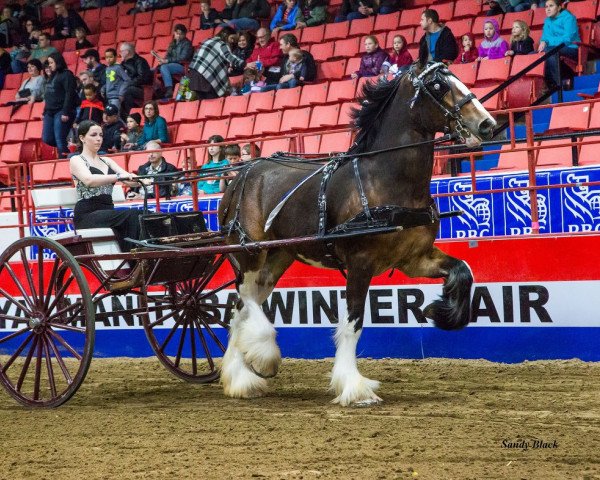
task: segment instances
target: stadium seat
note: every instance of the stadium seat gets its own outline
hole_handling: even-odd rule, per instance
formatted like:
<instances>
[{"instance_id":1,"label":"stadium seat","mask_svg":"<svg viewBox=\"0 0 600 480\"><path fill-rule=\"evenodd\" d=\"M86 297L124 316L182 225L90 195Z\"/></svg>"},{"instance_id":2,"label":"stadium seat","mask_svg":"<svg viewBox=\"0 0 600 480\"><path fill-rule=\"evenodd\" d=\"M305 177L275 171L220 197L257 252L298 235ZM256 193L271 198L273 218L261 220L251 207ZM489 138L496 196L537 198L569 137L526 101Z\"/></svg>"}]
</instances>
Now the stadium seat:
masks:
<instances>
[{"instance_id":1,"label":"stadium seat","mask_svg":"<svg viewBox=\"0 0 600 480\"><path fill-rule=\"evenodd\" d=\"M453 34L457 37L459 44L459 48L461 44L461 40L460 40L463 35L472 31L473 23L473 18L464 18L460 19L456 19L446 22L446 26L452 30ZM473 46L476 48L476 45Z\"/></svg>"},{"instance_id":2,"label":"stadium seat","mask_svg":"<svg viewBox=\"0 0 600 480\"><path fill-rule=\"evenodd\" d=\"M530 106L537 97L536 80L526 76L515 81L508 86L506 90L506 104L507 108L520 108Z\"/></svg>"},{"instance_id":3,"label":"stadium seat","mask_svg":"<svg viewBox=\"0 0 600 480\"><path fill-rule=\"evenodd\" d=\"M184 5L180 5L176 6L171 9L171 18L178 19L182 19L189 18L189 13L190 7L189 3Z\"/></svg>"},{"instance_id":4,"label":"stadium seat","mask_svg":"<svg viewBox=\"0 0 600 480\"><path fill-rule=\"evenodd\" d=\"M457 63L449 65L449 70L455 75L468 87L473 87L475 84L477 76L477 72L478 62L474 62L470 63L464 64Z\"/></svg>"},{"instance_id":5,"label":"stadium seat","mask_svg":"<svg viewBox=\"0 0 600 480\"><path fill-rule=\"evenodd\" d=\"M127 170L131 172L137 172L140 166L144 164L148 161L148 155L144 152L140 152L138 153L132 153L129 157L127 165L128 166Z\"/></svg>"},{"instance_id":6,"label":"stadium seat","mask_svg":"<svg viewBox=\"0 0 600 480\"><path fill-rule=\"evenodd\" d=\"M513 23L518 20L524 21L527 25L531 25L534 12L533 10L527 10L520 12L512 12L504 14L503 20L501 24L501 32L508 37L510 36L512 29Z\"/></svg>"},{"instance_id":7,"label":"stadium seat","mask_svg":"<svg viewBox=\"0 0 600 480\"><path fill-rule=\"evenodd\" d=\"M371 16L361 19L357 19L350 22L350 27L348 35L352 37L353 36L357 36L368 35L373 32L375 20L375 16Z\"/></svg>"},{"instance_id":8,"label":"stadium seat","mask_svg":"<svg viewBox=\"0 0 600 480\"><path fill-rule=\"evenodd\" d=\"M291 140L290 138L284 138L280 139L267 140L263 141L261 145L261 156L267 157L277 152L287 152L292 151Z\"/></svg>"},{"instance_id":9,"label":"stadium seat","mask_svg":"<svg viewBox=\"0 0 600 480\"><path fill-rule=\"evenodd\" d=\"M309 154L320 154L319 148L321 139L321 134L316 134L314 135L306 135L302 137L300 144L302 145L301 152Z\"/></svg>"},{"instance_id":10,"label":"stadium seat","mask_svg":"<svg viewBox=\"0 0 600 480\"><path fill-rule=\"evenodd\" d=\"M3 123L0 123L0 144L2 144L4 140L4 136L7 124Z\"/></svg>"},{"instance_id":11,"label":"stadium seat","mask_svg":"<svg viewBox=\"0 0 600 480\"><path fill-rule=\"evenodd\" d=\"M119 30L126 29L134 27L134 15L129 15L125 14L123 15L119 15L118 19L117 20L117 34Z\"/></svg>"},{"instance_id":12,"label":"stadium seat","mask_svg":"<svg viewBox=\"0 0 600 480\"><path fill-rule=\"evenodd\" d=\"M308 129L311 112L311 107L303 107L305 108L289 109L284 110L281 125L281 132L288 132L298 130L304 130Z\"/></svg>"},{"instance_id":13,"label":"stadium seat","mask_svg":"<svg viewBox=\"0 0 600 480\"><path fill-rule=\"evenodd\" d=\"M344 39L348 37L349 31L349 27L350 23L348 20L343 22L333 23L329 23L325 25L325 29L323 37L323 41L326 41L340 39Z\"/></svg>"},{"instance_id":14,"label":"stadium seat","mask_svg":"<svg viewBox=\"0 0 600 480\"><path fill-rule=\"evenodd\" d=\"M212 28L207 30L196 30L193 35L193 44L195 45L199 45L202 43L206 40L213 37L213 32Z\"/></svg>"},{"instance_id":15,"label":"stadium seat","mask_svg":"<svg viewBox=\"0 0 600 480\"><path fill-rule=\"evenodd\" d=\"M325 29L325 25L318 25L320 26L307 27L302 30L302 38L301 42L303 45L319 43L323 41L323 38Z\"/></svg>"},{"instance_id":16,"label":"stadium seat","mask_svg":"<svg viewBox=\"0 0 600 480\"><path fill-rule=\"evenodd\" d=\"M174 116L174 112L176 105L176 103L170 102L172 103L161 104L159 107L160 116L162 116L166 121L169 125L172 121L173 123Z\"/></svg>"},{"instance_id":17,"label":"stadium seat","mask_svg":"<svg viewBox=\"0 0 600 480\"><path fill-rule=\"evenodd\" d=\"M134 42L135 37L136 33L135 31L135 27L129 27L125 28L119 28L116 33L116 39L115 43L119 44L125 42Z\"/></svg>"},{"instance_id":18,"label":"stadium seat","mask_svg":"<svg viewBox=\"0 0 600 480\"><path fill-rule=\"evenodd\" d=\"M492 60L484 60L478 63L480 63L477 75L476 85L479 87L486 86L495 83L506 81L509 77L511 62L511 58L509 57Z\"/></svg>"},{"instance_id":19,"label":"stadium seat","mask_svg":"<svg viewBox=\"0 0 600 480\"><path fill-rule=\"evenodd\" d=\"M20 73L15 74L7 74L5 78L3 89L6 90L10 90L19 89L23 80L24 74Z\"/></svg>"},{"instance_id":20,"label":"stadium seat","mask_svg":"<svg viewBox=\"0 0 600 480\"><path fill-rule=\"evenodd\" d=\"M241 115L245 115L247 111L248 107L249 99L250 95L240 95L236 96L229 96L225 98L224 106L223 107L222 116Z\"/></svg>"},{"instance_id":21,"label":"stadium seat","mask_svg":"<svg viewBox=\"0 0 600 480\"><path fill-rule=\"evenodd\" d=\"M284 89L276 91L275 96L273 107L274 110L282 109L287 108L294 108L299 106L300 99L302 87L295 87L297 88Z\"/></svg>"},{"instance_id":22,"label":"stadium seat","mask_svg":"<svg viewBox=\"0 0 600 480\"><path fill-rule=\"evenodd\" d=\"M275 111L273 112L258 113L254 122L253 135L276 135L280 132L280 128L283 115L282 111Z\"/></svg>"},{"instance_id":23,"label":"stadium seat","mask_svg":"<svg viewBox=\"0 0 600 480\"><path fill-rule=\"evenodd\" d=\"M11 117L11 122L26 122L30 120L31 116L32 104L25 104L18 109Z\"/></svg>"},{"instance_id":24,"label":"stadium seat","mask_svg":"<svg viewBox=\"0 0 600 480\"><path fill-rule=\"evenodd\" d=\"M154 42L154 38L150 37L140 38L135 42L136 53L142 56L149 53L153 50ZM148 63L152 64L151 62Z\"/></svg>"},{"instance_id":25,"label":"stadium seat","mask_svg":"<svg viewBox=\"0 0 600 480\"><path fill-rule=\"evenodd\" d=\"M324 83L304 85L302 89L299 106L303 106L321 104L327 103L327 95L329 83L325 81Z\"/></svg>"},{"instance_id":26,"label":"stadium seat","mask_svg":"<svg viewBox=\"0 0 600 480\"><path fill-rule=\"evenodd\" d=\"M376 37L381 48L383 48L386 43L386 35L388 35L384 32L381 32L374 35ZM365 42L366 36L364 36L363 38L362 36L359 46L359 53L363 53L366 52L365 47Z\"/></svg>"},{"instance_id":27,"label":"stadium seat","mask_svg":"<svg viewBox=\"0 0 600 480\"><path fill-rule=\"evenodd\" d=\"M27 123L23 122L17 123L12 122L6 125L6 129L4 135L4 143L15 143L24 141Z\"/></svg>"},{"instance_id":28,"label":"stadium seat","mask_svg":"<svg viewBox=\"0 0 600 480\"><path fill-rule=\"evenodd\" d=\"M570 145L570 139L558 139L556 140L549 140L540 142L539 145L548 147L551 146L554 148L540 149L538 152L536 165L539 167L569 167L573 166L574 154L578 154L578 145ZM579 139L575 137L574 140L576 141Z\"/></svg>"},{"instance_id":29,"label":"stadium seat","mask_svg":"<svg viewBox=\"0 0 600 480\"><path fill-rule=\"evenodd\" d=\"M7 164L20 162L21 143L6 143L1 145L0 156L0 164L5 163Z\"/></svg>"},{"instance_id":30,"label":"stadium seat","mask_svg":"<svg viewBox=\"0 0 600 480\"><path fill-rule=\"evenodd\" d=\"M275 91L270 91L261 93L257 92L253 93L248 97L250 97L247 109L248 113L265 112L269 112L273 110L273 105L275 97Z\"/></svg>"},{"instance_id":31,"label":"stadium seat","mask_svg":"<svg viewBox=\"0 0 600 480\"><path fill-rule=\"evenodd\" d=\"M395 29L398 27L400 18L400 12L394 12L394 13L383 15L377 15L373 29L373 32L387 32Z\"/></svg>"},{"instance_id":32,"label":"stadium seat","mask_svg":"<svg viewBox=\"0 0 600 480\"><path fill-rule=\"evenodd\" d=\"M530 25L530 29L534 29L537 27L541 28L543 25L546 18L545 9L543 8L536 8L534 11L533 17Z\"/></svg>"},{"instance_id":33,"label":"stadium seat","mask_svg":"<svg viewBox=\"0 0 600 480\"><path fill-rule=\"evenodd\" d=\"M225 119L208 120L205 122L201 137L199 138L203 141L205 141L209 138L214 135L219 135L226 139L229 126L229 119L225 118Z\"/></svg>"},{"instance_id":34,"label":"stadium seat","mask_svg":"<svg viewBox=\"0 0 600 480\"><path fill-rule=\"evenodd\" d=\"M30 164L31 168L31 179L33 183L49 183L53 182L54 176L55 163L39 163L35 162Z\"/></svg>"},{"instance_id":35,"label":"stadium seat","mask_svg":"<svg viewBox=\"0 0 600 480\"><path fill-rule=\"evenodd\" d=\"M310 51L316 62L323 62L328 60L334 56L334 46L335 42L329 42L314 44L311 46Z\"/></svg>"},{"instance_id":36,"label":"stadium seat","mask_svg":"<svg viewBox=\"0 0 600 480\"><path fill-rule=\"evenodd\" d=\"M238 117L234 117L230 119L229 129L225 138L230 139L248 138L252 136L253 129L255 121L255 114Z\"/></svg>"},{"instance_id":37,"label":"stadium seat","mask_svg":"<svg viewBox=\"0 0 600 480\"><path fill-rule=\"evenodd\" d=\"M225 99L225 97L222 97L214 99L201 100L198 112L198 119L218 118L222 116L223 107Z\"/></svg>"},{"instance_id":38,"label":"stadium seat","mask_svg":"<svg viewBox=\"0 0 600 480\"><path fill-rule=\"evenodd\" d=\"M399 25L401 27L416 27L420 25L421 16L423 12L424 8L413 8L411 9L406 9L402 11L400 20Z\"/></svg>"},{"instance_id":39,"label":"stadium seat","mask_svg":"<svg viewBox=\"0 0 600 480\"><path fill-rule=\"evenodd\" d=\"M593 142L600 142L600 136L592 136L583 138L584 144L580 146L579 159L578 164L582 166L589 165L596 165L600 164L600 156L598 152L600 152L600 143L590 143Z\"/></svg>"},{"instance_id":40,"label":"stadium seat","mask_svg":"<svg viewBox=\"0 0 600 480\"><path fill-rule=\"evenodd\" d=\"M433 7L437 12L439 16L441 22L444 23L453 19L454 17L453 15L455 7L455 3L453 1L445 3L436 3Z\"/></svg>"},{"instance_id":41,"label":"stadium seat","mask_svg":"<svg viewBox=\"0 0 600 480\"><path fill-rule=\"evenodd\" d=\"M349 126L352 120L351 116L351 112L353 108L357 108L359 107L358 103L354 102L347 102L342 104L340 108L340 113L338 119L338 126Z\"/></svg>"},{"instance_id":42,"label":"stadium seat","mask_svg":"<svg viewBox=\"0 0 600 480\"><path fill-rule=\"evenodd\" d=\"M582 1L578 2L574 1L570 1L567 6L567 10L571 13L577 18L578 22L585 21L596 21L597 14L596 10L598 8L595 1Z\"/></svg>"},{"instance_id":43,"label":"stadium seat","mask_svg":"<svg viewBox=\"0 0 600 480\"><path fill-rule=\"evenodd\" d=\"M45 106L44 102L37 102L33 104L32 109L30 115L30 120L41 120L43 115L43 111Z\"/></svg>"},{"instance_id":44,"label":"stadium seat","mask_svg":"<svg viewBox=\"0 0 600 480\"><path fill-rule=\"evenodd\" d=\"M172 9L159 9L153 11L152 19L151 23L156 25L157 24L170 21L172 17Z\"/></svg>"},{"instance_id":45,"label":"stadium seat","mask_svg":"<svg viewBox=\"0 0 600 480\"><path fill-rule=\"evenodd\" d=\"M350 148L352 141L352 132L348 131L344 132L335 132L322 134L318 152L325 154L329 154L342 152L346 152Z\"/></svg>"},{"instance_id":46,"label":"stadium seat","mask_svg":"<svg viewBox=\"0 0 600 480\"><path fill-rule=\"evenodd\" d=\"M177 102L173 116L175 121L182 122L187 122L196 120L198 117L199 101L192 101L190 102Z\"/></svg>"},{"instance_id":47,"label":"stadium seat","mask_svg":"<svg viewBox=\"0 0 600 480\"><path fill-rule=\"evenodd\" d=\"M309 125L309 129L314 129L322 127L332 127L337 126L338 122L340 107L339 103L333 105L315 106L312 111L311 118Z\"/></svg>"},{"instance_id":48,"label":"stadium seat","mask_svg":"<svg viewBox=\"0 0 600 480\"><path fill-rule=\"evenodd\" d=\"M200 139L205 139L202 134L204 123L203 121L197 121L193 123L184 123L180 124L175 141L176 144L189 144L200 143ZM207 139L212 133L206 136Z\"/></svg>"},{"instance_id":49,"label":"stadium seat","mask_svg":"<svg viewBox=\"0 0 600 480\"><path fill-rule=\"evenodd\" d=\"M528 55L518 55L514 56L510 72L510 77L514 76L520 72L532 63L540 58L543 54L532 53ZM542 62L526 74L527 77L536 77L543 78L544 74L544 63Z\"/></svg>"},{"instance_id":50,"label":"stadium seat","mask_svg":"<svg viewBox=\"0 0 600 480\"><path fill-rule=\"evenodd\" d=\"M591 110L590 103L572 105L566 104L553 107L551 115L549 127L546 133L555 133L573 131L585 130L589 127Z\"/></svg>"},{"instance_id":51,"label":"stadium seat","mask_svg":"<svg viewBox=\"0 0 600 480\"><path fill-rule=\"evenodd\" d=\"M9 89L3 88L5 89L0 90L0 105L4 105L8 102L15 100L15 96L18 90L16 89Z\"/></svg>"},{"instance_id":52,"label":"stadium seat","mask_svg":"<svg viewBox=\"0 0 600 480\"><path fill-rule=\"evenodd\" d=\"M170 35L166 35L164 36L160 36L155 38L153 49L158 52L163 52L167 52L166 51L172 40L172 36ZM162 54L164 57L164 53Z\"/></svg>"},{"instance_id":53,"label":"stadium seat","mask_svg":"<svg viewBox=\"0 0 600 480\"><path fill-rule=\"evenodd\" d=\"M415 34L415 30L412 26L408 28L405 28L388 32L386 40L385 49L389 49L393 48L393 41L395 36L399 35L404 36L408 45L414 42Z\"/></svg>"},{"instance_id":54,"label":"stadium seat","mask_svg":"<svg viewBox=\"0 0 600 480\"><path fill-rule=\"evenodd\" d=\"M454 19L470 18L478 16L481 11L481 6L479 2L475 2L471 0L457 0L455 4L454 13ZM461 35L456 30L452 30L454 34Z\"/></svg>"},{"instance_id":55,"label":"stadium seat","mask_svg":"<svg viewBox=\"0 0 600 480\"><path fill-rule=\"evenodd\" d=\"M489 110L496 110L504 107L504 101L503 92L500 92L483 102L484 107ZM472 88L471 91L478 99L481 99L495 88L499 85L498 84L485 87Z\"/></svg>"},{"instance_id":56,"label":"stadium seat","mask_svg":"<svg viewBox=\"0 0 600 480\"><path fill-rule=\"evenodd\" d=\"M0 106L0 123L8 123L11 116L12 108L11 106Z\"/></svg>"},{"instance_id":57,"label":"stadium seat","mask_svg":"<svg viewBox=\"0 0 600 480\"><path fill-rule=\"evenodd\" d=\"M116 41L116 37L117 31L115 30L100 33L98 42L98 46L101 51L101 55L103 55L106 48L114 48Z\"/></svg>"},{"instance_id":58,"label":"stadium seat","mask_svg":"<svg viewBox=\"0 0 600 480\"><path fill-rule=\"evenodd\" d=\"M64 160L56 162L52 178L54 182L71 181L72 177L70 170L69 161L67 160Z\"/></svg>"},{"instance_id":59,"label":"stadium seat","mask_svg":"<svg viewBox=\"0 0 600 480\"><path fill-rule=\"evenodd\" d=\"M345 76L349 76L353 73L359 70L361 61L361 58L362 57L359 56L348 59L347 60L344 77Z\"/></svg>"},{"instance_id":60,"label":"stadium seat","mask_svg":"<svg viewBox=\"0 0 600 480\"><path fill-rule=\"evenodd\" d=\"M137 26L144 25L152 25L152 17L154 12L152 11L148 11L146 12L136 13L135 16L135 23Z\"/></svg>"},{"instance_id":61,"label":"stadium seat","mask_svg":"<svg viewBox=\"0 0 600 480\"><path fill-rule=\"evenodd\" d=\"M352 57L358 55L359 51L359 44L360 40L358 37L335 41L334 43L334 49L332 55L329 57L343 58ZM313 48L317 45L313 45Z\"/></svg>"},{"instance_id":62,"label":"stadium seat","mask_svg":"<svg viewBox=\"0 0 600 480\"><path fill-rule=\"evenodd\" d=\"M326 100L327 103L334 103L349 100L353 100L356 95L357 79L350 79L344 80L334 81L330 82Z\"/></svg>"},{"instance_id":63,"label":"stadium seat","mask_svg":"<svg viewBox=\"0 0 600 480\"><path fill-rule=\"evenodd\" d=\"M162 36L172 36L172 22L167 20L168 21L162 21L153 25L152 35L154 38Z\"/></svg>"},{"instance_id":64,"label":"stadium seat","mask_svg":"<svg viewBox=\"0 0 600 480\"><path fill-rule=\"evenodd\" d=\"M511 145L502 145L497 167L492 168L491 170L528 170L528 151L521 151L513 152ZM524 148L526 144L516 144L516 148Z\"/></svg>"}]
</instances>

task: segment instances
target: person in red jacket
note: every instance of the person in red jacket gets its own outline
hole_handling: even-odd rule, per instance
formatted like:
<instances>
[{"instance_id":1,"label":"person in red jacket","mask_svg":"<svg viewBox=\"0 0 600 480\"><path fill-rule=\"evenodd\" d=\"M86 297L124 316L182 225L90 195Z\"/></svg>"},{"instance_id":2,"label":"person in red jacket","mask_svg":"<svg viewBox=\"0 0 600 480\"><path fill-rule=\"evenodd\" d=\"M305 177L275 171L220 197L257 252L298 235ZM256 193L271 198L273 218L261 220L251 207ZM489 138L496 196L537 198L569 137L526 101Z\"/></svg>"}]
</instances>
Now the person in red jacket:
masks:
<instances>
[{"instance_id":1,"label":"person in red jacket","mask_svg":"<svg viewBox=\"0 0 600 480\"><path fill-rule=\"evenodd\" d=\"M283 55L278 43L271 36L271 32L266 28L261 28L257 31L255 47L247 61L246 67L251 67L264 72L269 71L270 68L278 68L280 62ZM260 63L260 69L257 64Z\"/></svg>"},{"instance_id":2,"label":"person in red jacket","mask_svg":"<svg viewBox=\"0 0 600 480\"><path fill-rule=\"evenodd\" d=\"M77 130L79 124L84 120L90 120L100 124L103 120L104 106L102 102L98 97L97 88L94 84L88 84L83 87L85 98L81 103L79 112L72 127Z\"/></svg>"},{"instance_id":3,"label":"person in red jacket","mask_svg":"<svg viewBox=\"0 0 600 480\"><path fill-rule=\"evenodd\" d=\"M401 35L395 35L393 39L393 48L387 61L383 65L383 71L392 73L395 75L406 70L407 67L413 63L413 59L412 56L408 50L408 46L405 37Z\"/></svg>"}]
</instances>

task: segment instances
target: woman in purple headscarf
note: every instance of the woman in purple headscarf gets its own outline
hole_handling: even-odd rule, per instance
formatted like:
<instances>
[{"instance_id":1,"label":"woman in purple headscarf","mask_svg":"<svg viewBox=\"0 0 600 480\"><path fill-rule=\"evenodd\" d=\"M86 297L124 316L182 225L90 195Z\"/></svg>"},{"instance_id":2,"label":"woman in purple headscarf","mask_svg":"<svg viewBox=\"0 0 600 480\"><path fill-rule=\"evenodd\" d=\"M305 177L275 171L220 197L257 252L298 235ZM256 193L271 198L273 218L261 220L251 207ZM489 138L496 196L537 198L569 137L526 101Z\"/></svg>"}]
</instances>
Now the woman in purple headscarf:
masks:
<instances>
[{"instance_id":1,"label":"woman in purple headscarf","mask_svg":"<svg viewBox=\"0 0 600 480\"><path fill-rule=\"evenodd\" d=\"M479 56L478 61L485 59L495 59L504 58L506 52L509 48L507 41L501 38L499 34L499 23L494 19L488 19L484 25L484 37L478 49L479 51Z\"/></svg>"}]
</instances>

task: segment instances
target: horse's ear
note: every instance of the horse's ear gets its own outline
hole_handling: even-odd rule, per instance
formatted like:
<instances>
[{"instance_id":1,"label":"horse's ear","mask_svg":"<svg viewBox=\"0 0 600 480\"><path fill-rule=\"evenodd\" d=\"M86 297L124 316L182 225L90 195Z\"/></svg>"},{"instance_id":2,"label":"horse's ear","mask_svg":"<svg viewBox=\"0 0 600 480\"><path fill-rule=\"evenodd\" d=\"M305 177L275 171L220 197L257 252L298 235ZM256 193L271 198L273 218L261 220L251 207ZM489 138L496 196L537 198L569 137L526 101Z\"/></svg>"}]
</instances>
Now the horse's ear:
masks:
<instances>
[{"instance_id":1,"label":"horse's ear","mask_svg":"<svg viewBox=\"0 0 600 480\"><path fill-rule=\"evenodd\" d=\"M417 61L417 65L419 70L423 70L426 66L428 62L429 53L428 49L427 42L422 42L419 49L419 56Z\"/></svg>"}]
</instances>

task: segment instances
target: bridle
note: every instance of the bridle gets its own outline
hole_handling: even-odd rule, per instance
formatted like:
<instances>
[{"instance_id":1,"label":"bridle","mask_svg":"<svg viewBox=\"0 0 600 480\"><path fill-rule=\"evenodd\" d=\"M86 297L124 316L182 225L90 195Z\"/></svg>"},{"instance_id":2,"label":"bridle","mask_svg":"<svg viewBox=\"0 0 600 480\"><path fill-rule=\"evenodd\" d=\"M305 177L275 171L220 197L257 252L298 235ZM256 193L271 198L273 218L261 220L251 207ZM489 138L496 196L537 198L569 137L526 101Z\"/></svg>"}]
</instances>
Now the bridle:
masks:
<instances>
[{"instance_id":1,"label":"bridle","mask_svg":"<svg viewBox=\"0 0 600 480\"><path fill-rule=\"evenodd\" d=\"M413 65L409 71L409 79L415 88L415 94L409 103L412 110L422 91L444 115L447 121L445 132L450 133L450 122L455 121L455 138L463 142L473 134L464 124L461 110L465 105L473 101L477 97L470 92L457 102L455 97L454 92L444 77L454 76L444 63L439 62L430 65L417 75ZM448 108L444 102L443 99L449 92L452 96L453 102L453 108Z\"/></svg>"}]
</instances>

